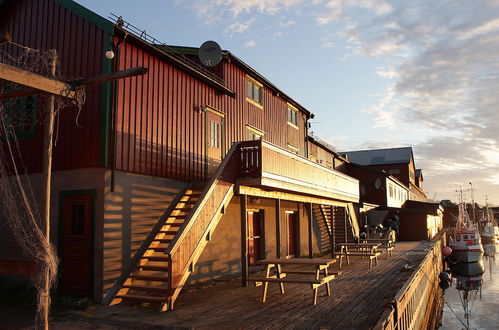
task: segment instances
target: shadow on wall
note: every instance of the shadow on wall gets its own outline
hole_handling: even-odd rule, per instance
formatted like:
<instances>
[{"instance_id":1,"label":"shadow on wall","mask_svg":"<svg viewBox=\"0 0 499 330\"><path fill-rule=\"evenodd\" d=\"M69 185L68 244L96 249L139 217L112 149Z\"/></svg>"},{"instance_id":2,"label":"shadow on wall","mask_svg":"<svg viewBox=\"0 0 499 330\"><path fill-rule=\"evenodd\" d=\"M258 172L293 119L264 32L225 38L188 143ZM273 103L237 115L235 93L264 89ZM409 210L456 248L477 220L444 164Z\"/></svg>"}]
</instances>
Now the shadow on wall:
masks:
<instances>
[{"instance_id":1,"label":"shadow on wall","mask_svg":"<svg viewBox=\"0 0 499 330\"><path fill-rule=\"evenodd\" d=\"M212 259L200 262L196 264L196 272L191 275L189 279L189 284L192 284L234 274L241 273L241 259L236 259L230 260L220 264L220 259Z\"/></svg>"},{"instance_id":2,"label":"shadow on wall","mask_svg":"<svg viewBox=\"0 0 499 330\"><path fill-rule=\"evenodd\" d=\"M103 232L103 292L105 296L121 275L123 271L129 269L131 260L139 247L175 197L188 183L180 181L121 172L117 172L115 189L113 193L106 187L104 211Z\"/></svg>"}]
</instances>

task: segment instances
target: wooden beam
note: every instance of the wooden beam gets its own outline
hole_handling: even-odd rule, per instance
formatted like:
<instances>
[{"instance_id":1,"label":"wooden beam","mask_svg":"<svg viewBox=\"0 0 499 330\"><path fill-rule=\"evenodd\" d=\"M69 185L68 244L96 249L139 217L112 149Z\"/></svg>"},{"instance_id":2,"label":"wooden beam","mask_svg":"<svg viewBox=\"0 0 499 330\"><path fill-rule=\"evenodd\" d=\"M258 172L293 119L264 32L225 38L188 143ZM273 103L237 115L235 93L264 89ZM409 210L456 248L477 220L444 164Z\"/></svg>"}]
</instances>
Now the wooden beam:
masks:
<instances>
[{"instance_id":1,"label":"wooden beam","mask_svg":"<svg viewBox=\"0 0 499 330\"><path fill-rule=\"evenodd\" d=\"M304 195L300 195L286 192L269 190L265 190L261 188L239 185L238 188L237 194L242 194L250 196L255 196L264 198L277 199L300 202L309 203L328 205L344 206L348 205L346 203L334 200L323 198Z\"/></svg>"},{"instance_id":2,"label":"wooden beam","mask_svg":"<svg viewBox=\"0 0 499 330\"><path fill-rule=\"evenodd\" d=\"M307 203L308 209L308 244L309 254L309 258L313 258L313 241L312 243L313 237L313 223L312 219L313 215L312 203Z\"/></svg>"},{"instance_id":3,"label":"wooden beam","mask_svg":"<svg viewBox=\"0 0 499 330\"><path fill-rule=\"evenodd\" d=\"M60 96L71 99L76 99L76 93L70 84L67 84L57 80L24 70L8 65L0 63L0 79L7 80L19 84L27 86L40 91Z\"/></svg>"},{"instance_id":4,"label":"wooden beam","mask_svg":"<svg viewBox=\"0 0 499 330\"><path fill-rule=\"evenodd\" d=\"M70 84L78 86L81 85L86 85L100 83L107 82L129 77L143 75L147 73L148 69L144 67L136 67L128 69L119 71L103 74L88 78L81 78L70 81Z\"/></svg>"},{"instance_id":5,"label":"wooden beam","mask_svg":"<svg viewBox=\"0 0 499 330\"><path fill-rule=\"evenodd\" d=\"M247 288L248 282L248 241L247 212L247 195L241 195L240 198L241 223L241 251L242 273L242 286Z\"/></svg>"},{"instance_id":6,"label":"wooden beam","mask_svg":"<svg viewBox=\"0 0 499 330\"><path fill-rule=\"evenodd\" d=\"M147 68L141 67L133 68L121 71L113 72L108 74L104 74L93 77L87 78L80 78L69 82L69 87L73 90L77 89L78 86L85 85L107 82L120 79L134 76L143 75L147 73ZM26 89L18 90L0 94L0 100L4 99L14 98L36 94L44 91L33 88L28 88Z\"/></svg>"},{"instance_id":7,"label":"wooden beam","mask_svg":"<svg viewBox=\"0 0 499 330\"><path fill-rule=\"evenodd\" d=\"M276 199L276 258L280 258L281 256L281 201L280 199Z\"/></svg>"}]
</instances>

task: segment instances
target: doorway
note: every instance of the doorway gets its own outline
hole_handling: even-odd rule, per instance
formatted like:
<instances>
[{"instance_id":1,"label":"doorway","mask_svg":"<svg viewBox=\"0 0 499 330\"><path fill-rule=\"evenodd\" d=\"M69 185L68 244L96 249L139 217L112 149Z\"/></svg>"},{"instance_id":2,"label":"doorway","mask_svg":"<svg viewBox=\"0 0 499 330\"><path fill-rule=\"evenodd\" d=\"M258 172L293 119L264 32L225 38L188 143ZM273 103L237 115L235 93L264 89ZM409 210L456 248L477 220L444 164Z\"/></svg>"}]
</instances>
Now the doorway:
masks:
<instances>
[{"instance_id":1,"label":"doorway","mask_svg":"<svg viewBox=\"0 0 499 330\"><path fill-rule=\"evenodd\" d=\"M298 220L297 213L293 211L285 211L286 231L286 235L287 237L286 242L287 246L286 251L286 257L289 258L294 257L298 257L299 252L298 245Z\"/></svg>"},{"instance_id":2,"label":"doorway","mask_svg":"<svg viewBox=\"0 0 499 330\"><path fill-rule=\"evenodd\" d=\"M207 178L210 178L215 173L221 162L225 154L224 115L223 113L207 107L206 112L206 139L207 137L206 146L206 170Z\"/></svg>"},{"instance_id":3,"label":"doorway","mask_svg":"<svg viewBox=\"0 0 499 330\"><path fill-rule=\"evenodd\" d=\"M264 243L263 211L247 211L248 227L248 256L250 265L254 265L257 261L263 259Z\"/></svg>"},{"instance_id":4,"label":"doorway","mask_svg":"<svg viewBox=\"0 0 499 330\"><path fill-rule=\"evenodd\" d=\"M61 193L61 203L62 219L60 229L61 233L60 250L62 277L61 282L61 288L64 293L81 295L92 296L93 250L93 231L94 205L94 194L77 194L65 195L65 193Z\"/></svg>"}]
</instances>

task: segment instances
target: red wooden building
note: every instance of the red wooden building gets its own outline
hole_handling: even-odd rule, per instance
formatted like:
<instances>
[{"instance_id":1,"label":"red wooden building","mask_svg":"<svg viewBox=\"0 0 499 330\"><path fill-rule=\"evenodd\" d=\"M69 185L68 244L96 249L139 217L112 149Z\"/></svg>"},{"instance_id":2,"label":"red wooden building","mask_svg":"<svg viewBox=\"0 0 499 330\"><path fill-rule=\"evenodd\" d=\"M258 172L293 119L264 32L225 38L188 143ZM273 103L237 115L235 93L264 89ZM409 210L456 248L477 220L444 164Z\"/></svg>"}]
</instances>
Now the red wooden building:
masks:
<instances>
[{"instance_id":1,"label":"red wooden building","mask_svg":"<svg viewBox=\"0 0 499 330\"><path fill-rule=\"evenodd\" d=\"M124 22L114 24L70 0L2 0L0 4L0 31L10 31L15 43L37 49L57 49L62 75L67 78L86 77L138 66L149 68L147 75L89 87L81 113L76 108L66 107L60 114L58 144L54 151L54 168L52 192L52 240L57 245L61 261L61 289L67 292L89 295L104 303L118 303L123 300L142 301L160 304L163 309L172 307L182 287L186 284L232 274L241 274L244 284L250 264L267 256L306 256L326 250L334 243L334 231L342 226L351 232L341 238L345 240L359 234L353 204L359 201L359 181L325 164L318 164L309 151L308 120L314 115L230 52L224 50L222 60L216 67L208 69L195 62L196 48L158 46L155 40L136 36ZM40 182L43 124L33 125L31 136L19 142L31 181L36 187ZM0 258L16 257L14 249L1 248ZM18 55L18 47L8 43L0 49ZM2 237L3 247L16 246L11 237ZM113 60L106 59L104 53L111 48L117 54ZM35 115L42 119L42 106ZM74 125L77 118L81 128Z\"/></svg>"}]
</instances>

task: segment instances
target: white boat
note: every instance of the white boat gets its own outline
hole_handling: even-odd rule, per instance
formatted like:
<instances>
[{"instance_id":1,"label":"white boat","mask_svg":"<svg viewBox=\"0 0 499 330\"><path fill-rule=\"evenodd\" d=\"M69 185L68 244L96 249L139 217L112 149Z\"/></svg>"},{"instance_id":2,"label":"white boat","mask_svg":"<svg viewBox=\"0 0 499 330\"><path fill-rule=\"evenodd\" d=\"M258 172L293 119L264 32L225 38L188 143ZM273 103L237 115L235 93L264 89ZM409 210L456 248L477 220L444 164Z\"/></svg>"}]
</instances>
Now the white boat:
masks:
<instances>
[{"instance_id":1,"label":"white boat","mask_svg":"<svg viewBox=\"0 0 499 330\"><path fill-rule=\"evenodd\" d=\"M459 262L476 262L480 261L484 253L484 250L481 241L479 230L477 224L471 222L467 213L464 203L459 203L459 216L456 229L452 235L451 234L449 245L452 250L452 253L449 260L454 263Z\"/></svg>"},{"instance_id":2,"label":"white boat","mask_svg":"<svg viewBox=\"0 0 499 330\"><path fill-rule=\"evenodd\" d=\"M480 220L482 242L485 244L492 243L496 243L499 238L499 228L493 216L492 211L491 213L487 205L484 211Z\"/></svg>"}]
</instances>

